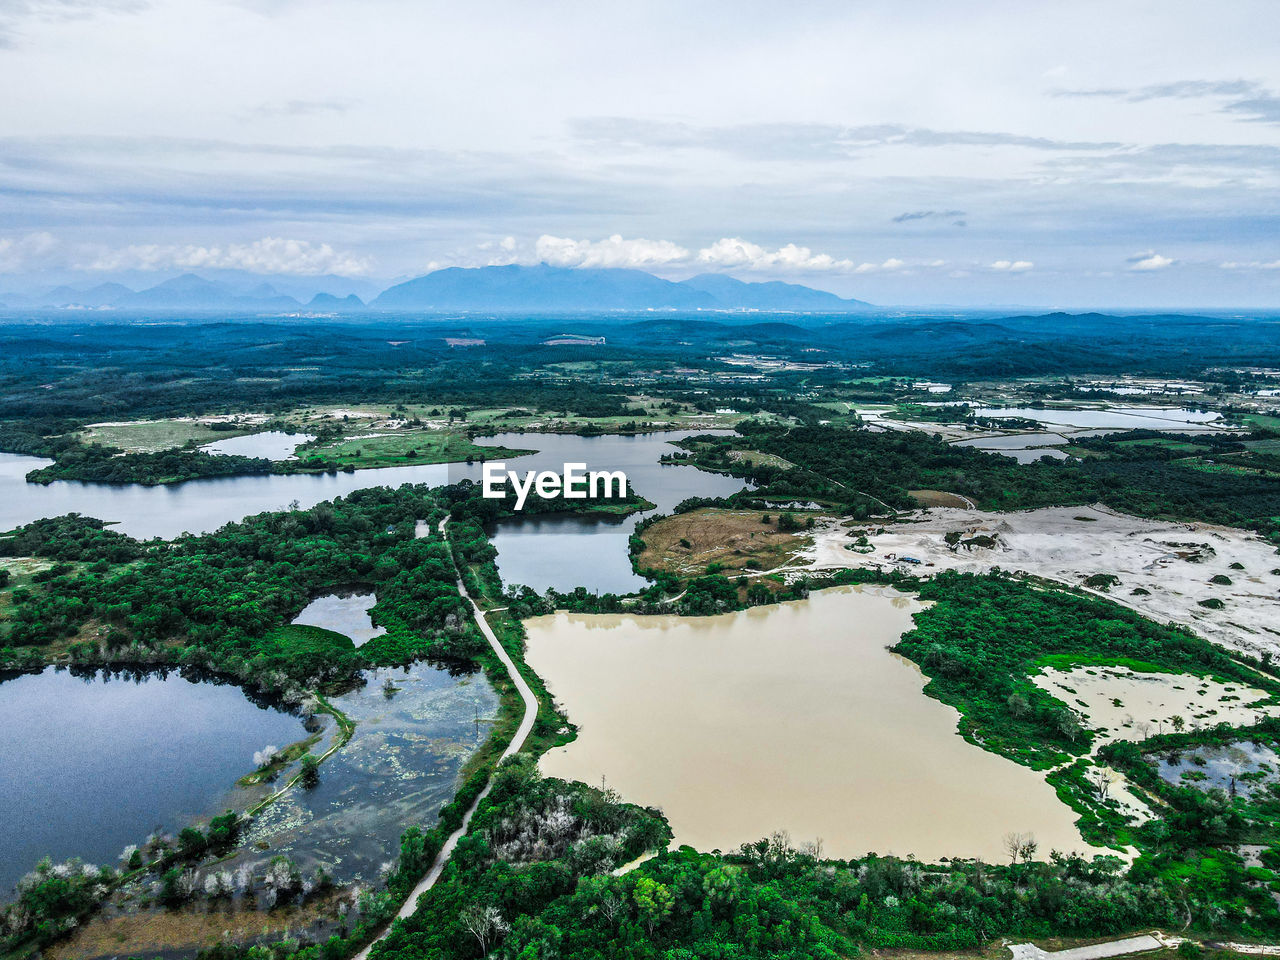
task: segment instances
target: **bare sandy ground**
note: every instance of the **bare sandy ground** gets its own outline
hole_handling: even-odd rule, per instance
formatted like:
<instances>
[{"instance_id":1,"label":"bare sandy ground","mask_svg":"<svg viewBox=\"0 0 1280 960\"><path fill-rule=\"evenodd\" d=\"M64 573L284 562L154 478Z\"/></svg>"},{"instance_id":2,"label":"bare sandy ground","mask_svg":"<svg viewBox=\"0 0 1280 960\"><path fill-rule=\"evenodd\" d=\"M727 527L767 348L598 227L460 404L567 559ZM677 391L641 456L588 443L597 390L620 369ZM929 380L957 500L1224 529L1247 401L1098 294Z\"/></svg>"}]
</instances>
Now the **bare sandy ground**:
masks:
<instances>
[{"instance_id":1,"label":"bare sandy ground","mask_svg":"<svg viewBox=\"0 0 1280 960\"><path fill-rule=\"evenodd\" d=\"M1079 587L1093 574L1111 574L1120 580L1106 590L1091 590L1156 620L1182 624L1206 638L1228 648L1249 653L1280 655L1280 574L1280 554L1262 539L1236 528L1143 520L1095 506L1051 508L1013 513L992 513L962 508L935 508L919 511L883 527L826 522L815 533L813 545L801 554L800 565L813 569L853 567L897 568L927 576L945 569L980 573L998 567ZM1220 611L1203 607L1198 602L1216 598L1225 605ZM953 547L944 541L948 533L960 533L960 542ZM1230 585L1210 583L1214 575L1230 578ZM863 534L868 545L849 550Z\"/></svg>"}]
</instances>

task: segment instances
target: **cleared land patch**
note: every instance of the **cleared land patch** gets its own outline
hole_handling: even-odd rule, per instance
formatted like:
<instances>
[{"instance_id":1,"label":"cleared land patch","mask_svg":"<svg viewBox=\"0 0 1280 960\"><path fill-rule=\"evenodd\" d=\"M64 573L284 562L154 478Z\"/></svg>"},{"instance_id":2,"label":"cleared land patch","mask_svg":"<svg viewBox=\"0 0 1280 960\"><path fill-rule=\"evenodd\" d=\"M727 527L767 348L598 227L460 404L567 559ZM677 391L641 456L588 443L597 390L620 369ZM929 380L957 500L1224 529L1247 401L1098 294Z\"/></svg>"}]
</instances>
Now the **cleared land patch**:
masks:
<instances>
[{"instance_id":1,"label":"cleared land patch","mask_svg":"<svg viewBox=\"0 0 1280 960\"><path fill-rule=\"evenodd\" d=\"M808 530L785 531L779 529L779 512L706 508L663 518L647 528L642 535L646 546L639 558L639 567L677 574L704 573L709 566L717 565L724 571L743 571L770 570L786 564L811 545L813 535ZM799 523L804 524L803 515L797 515Z\"/></svg>"},{"instance_id":2,"label":"cleared land patch","mask_svg":"<svg viewBox=\"0 0 1280 960\"><path fill-rule=\"evenodd\" d=\"M83 429L82 438L84 442L120 448L129 453L157 452L177 448L193 441L202 444L244 435L253 432L257 427L247 424L230 429L215 429L207 422L184 418L178 419L93 424Z\"/></svg>"}]
</instances>

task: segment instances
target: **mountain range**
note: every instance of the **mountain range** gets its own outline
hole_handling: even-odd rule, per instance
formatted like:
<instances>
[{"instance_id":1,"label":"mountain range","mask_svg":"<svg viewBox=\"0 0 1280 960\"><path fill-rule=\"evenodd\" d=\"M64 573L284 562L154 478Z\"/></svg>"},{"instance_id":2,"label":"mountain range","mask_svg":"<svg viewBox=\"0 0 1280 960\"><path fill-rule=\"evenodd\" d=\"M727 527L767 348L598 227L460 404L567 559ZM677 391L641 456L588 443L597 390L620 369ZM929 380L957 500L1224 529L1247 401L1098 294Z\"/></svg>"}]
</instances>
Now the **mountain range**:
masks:
<instances>
[{"instance_id":1,"label":"mountain range","mask_svg":"<svg viewBox=\"0 0 1280 960\"><path fill-rule=\"evenodd\" d=\"M138 291L117 283L103 283L87 288L61 286L35 297L0 293L0 306L16 308L256 313L301 311L329 313L384 312L541 313L601 311L696 310L754 310L812 312L848 312L869 308L869 304L800 285L780 282L746 282L721 274L704 274L681 281L666 280L640 270L617 268L565 268L541 264L442 269L389 287L366 303L353 293L342 296L327 292L316 292L309 300L284 293L268 282L249 283L207 279L191 272Z\"/></svg>"}]
</instances>

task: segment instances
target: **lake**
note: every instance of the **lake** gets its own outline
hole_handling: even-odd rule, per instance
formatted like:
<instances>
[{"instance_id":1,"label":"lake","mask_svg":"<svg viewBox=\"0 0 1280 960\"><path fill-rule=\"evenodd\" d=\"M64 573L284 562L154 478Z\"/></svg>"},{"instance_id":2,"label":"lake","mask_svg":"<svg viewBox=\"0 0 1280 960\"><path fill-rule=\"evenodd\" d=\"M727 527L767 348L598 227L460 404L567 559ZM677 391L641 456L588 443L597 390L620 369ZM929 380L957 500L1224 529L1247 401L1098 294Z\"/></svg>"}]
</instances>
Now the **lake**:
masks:
<instances>
[{"instance_id":1,"label":"lake","mask_svg":"<svg viewBox=\"0 0 1280 960\"><path fill-rule=\"evenodd\" d=\"M26 473L51 462L45 459L0 453L0 532L39 518L76 512L114 523L119 530L137 538L174 537L184 532L206 532L263 511L287 509L293 501L302 509L368 487L418 483L441 485L466 479L480 480L482 465L459 463L380 468L335 474L265 475L202 479L168 486L113 485L61 480L45 485L25 483ZM505 522L492 531L500 571L507 582L567 590L580 585L594 591L629 591L646 583L631 572L626 541L639 519L545 517ZM681 465L659 464L659 457L675 450L669 442L708 431L673 431L633 436L582 436L558 434L502 434L480 440L488 445L525 448L536 447L539 452L510 460L511 469L562 470L565 462L585 462L589 469L625 470L633 488L666 512L688 496L724 497L743 488L743 481Z\"/></svg>"},{"instance_id":2,"label":"lake","mask_svg":"<svg viewBox=\"0 0 1280 960\"><path fill-rule=\"evenodd\" d=\"M1033 833L1044 855L1051 850L1092 852L1074 828L1075 816L1040 774L968 743L957 734L957 711L921 694L925 679L914 664L886 650L911 626L920 601L885 588L842 588L817 592L807 600L712 617L556 614L528 620L528 661L579 728L578 739L543 756L541 766L545 774L599 784L602 778L631 802L662 807L673 828L676 843L727 851L785 829L797 843L822 838L826 856L855 857L871 851L934 860L944 856L1001 858L1007 832Z\"/></svg>"},{"instance_id":3,"label":"lake","mask_svg":"<svg viewBox=\"0 0 1280 960\"><path fill-rule=\"evenodd\" d=\"M649 583L632 571L627 543L637 524L648 513L637 513L625 518L582 517L546 515L505 520L488 531L498 554L497 566L505 585L524 584L541 592L551 587L566 592L580 585L594 592L625 593L645 588ZM689 465L658 463L662 454L676 452L669 442L689 436L708 433L722 434L726 431L687 431L627 436L574 437L562 436L501 435L489 441L512 447L538 445L539 454L513 462L514 469L561 469L564 462L586 462L589 469L617 469L625 471L631 488L656 505L656 512L669 513L679 502L692 497L726 497L743 489L745 482L725 475L709 473Z\"/></svg>"},{"instance_id":4,"label":"lake","mask_svg":"<svg viewBox=\"0 0 1280 960\"><path fill-rule=\"evenodd\" d=\"M14 883L45 854L59 860L74 856L114 867L124 846L142 842L157 826L173 833L199 817L218 812L216 802L239 777L254 770L253 754L268 744L284 746L306 736L300 717L251 702L238 687L212 682L193 682L174 673L114 674L99 672L87 678L49 667L39 674L17 676L0 684L0 798L7 828L0 832L0 899L8 899Z\"/></svg>"}]
</instances>

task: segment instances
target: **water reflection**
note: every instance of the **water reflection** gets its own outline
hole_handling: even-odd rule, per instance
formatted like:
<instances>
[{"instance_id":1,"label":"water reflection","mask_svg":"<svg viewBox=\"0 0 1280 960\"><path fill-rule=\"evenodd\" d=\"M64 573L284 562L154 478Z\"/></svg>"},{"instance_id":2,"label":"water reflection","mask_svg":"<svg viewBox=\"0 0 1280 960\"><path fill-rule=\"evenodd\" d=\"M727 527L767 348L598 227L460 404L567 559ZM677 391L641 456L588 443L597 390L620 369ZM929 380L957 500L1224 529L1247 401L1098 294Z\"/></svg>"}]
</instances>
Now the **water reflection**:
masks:
<instances>
[{"instance_id":1,"label":"water reflection","mask_svg":"<svg viewBox=\"0 0 1280 960\"><path fill-rule=\"evenodd\" d=\"M409 825L433 826L440 808L452 798L462 766L489 734L489 722L497 712L497 698L482 674L459 675L425 664L416 664L406 669L368 671L365 686L330 701L357 724L351 740L322 765L319 782L313 789L294 789L258 814L230 861L218 864L221 871L287 854L307 874L322 865L338 882L377 880L380 866L398 855L400 836Z\"/></svg>"},{"instance_id":2,"label":"water reflection","mask_svg":"<svg viewBox=\"0 0 1280 960\"><path fill-rule=\"evenodd\" d=\"M373 624L369 611L377 602L374 594L353 589L319 597L311 601L293 620L294 624L316 626L339 633L350 638L356 647L386 633L386 628Z\"/></svg>"},{"instance_id":3,"label":"water reflection","mask_svg":"<svg viewBox=\"0 0 1280 960\"><path fill-rule=\"evenodd\" d=\"M230 784L253 768L252 754L269 743L284 745L306 736L300 718L252 701L236 686L158 672L115 674L88 670L80 675L49 668L38 674L19 676L0 683L0 807L8 827L0 833L0 896L7 896L16 880L46 854L57 860L75 856L111 866L126 845L140 842L157 827L173 832L208 812Z\"/></svg>"}]
</instances>

